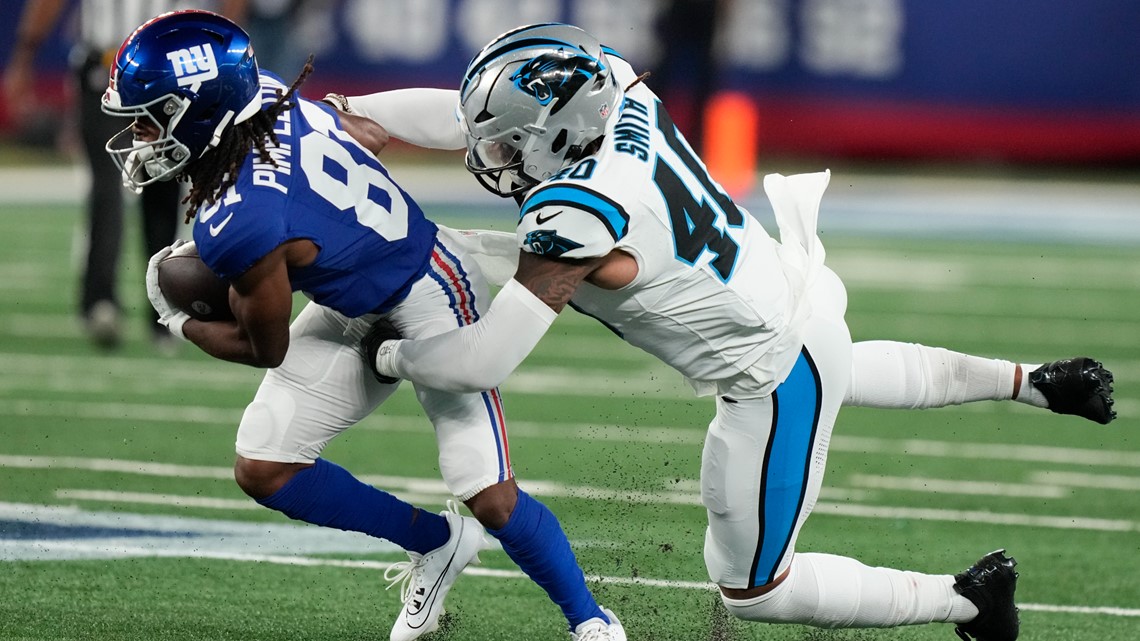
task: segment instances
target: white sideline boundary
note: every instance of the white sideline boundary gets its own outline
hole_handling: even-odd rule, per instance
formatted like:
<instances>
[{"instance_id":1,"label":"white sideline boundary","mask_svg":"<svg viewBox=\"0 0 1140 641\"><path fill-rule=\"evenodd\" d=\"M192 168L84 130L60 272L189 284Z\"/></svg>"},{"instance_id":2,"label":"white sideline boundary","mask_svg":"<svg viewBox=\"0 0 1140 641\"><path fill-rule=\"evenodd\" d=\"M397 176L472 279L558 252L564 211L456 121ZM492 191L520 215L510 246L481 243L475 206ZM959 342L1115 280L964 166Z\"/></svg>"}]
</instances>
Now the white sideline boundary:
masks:
<instances>
[{"instance_id":1,"label":"white sideline boundary","mask_svg":"<svg viewBox=\"0 0 1140 641\"><path fill-rule=\"evenodd\" d=\"M853 174L835 170L821 211L820 232L870 232L894 235L992 237L1019 239L1130 245L1140 243L1140 186L1119 182L1101 184L1075 181ZM510 213L511 205L484 191L457 160L454 166L414 164L395 156L385 160L393 176L433 217L433 207L463 208L479 214ZM0 167L0 215L13 209L9 205L80 203L88 181L83 166ZM754 191L738 201L764 221L771 219L770 207L757 179ZM765 167L766 171L780 171L780 167Z\"/></svg>"}]
</instances>

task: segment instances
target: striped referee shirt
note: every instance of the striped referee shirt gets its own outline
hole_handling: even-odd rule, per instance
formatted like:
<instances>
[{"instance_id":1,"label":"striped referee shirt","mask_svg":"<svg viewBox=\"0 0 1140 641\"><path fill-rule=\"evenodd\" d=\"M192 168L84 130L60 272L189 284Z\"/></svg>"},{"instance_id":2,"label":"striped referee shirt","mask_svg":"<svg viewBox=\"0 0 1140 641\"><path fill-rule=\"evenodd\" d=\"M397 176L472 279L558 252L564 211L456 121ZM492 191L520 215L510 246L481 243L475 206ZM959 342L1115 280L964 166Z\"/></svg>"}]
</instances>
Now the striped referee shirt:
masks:
<instances>
[{"instance_id":1,"label":"striped referee shirt","mask_svg":"<svg viewBox=\"0 0 1140 641\"><path fill-rule=\"evenodd\" d=\"M79 43L89 51L113 54L127 37L139 26L157 15L177 9L198 8L216 10L212 3L191 3L178 0L81 0L79 19L80 34Z\"/></svg>"}]
</instances>

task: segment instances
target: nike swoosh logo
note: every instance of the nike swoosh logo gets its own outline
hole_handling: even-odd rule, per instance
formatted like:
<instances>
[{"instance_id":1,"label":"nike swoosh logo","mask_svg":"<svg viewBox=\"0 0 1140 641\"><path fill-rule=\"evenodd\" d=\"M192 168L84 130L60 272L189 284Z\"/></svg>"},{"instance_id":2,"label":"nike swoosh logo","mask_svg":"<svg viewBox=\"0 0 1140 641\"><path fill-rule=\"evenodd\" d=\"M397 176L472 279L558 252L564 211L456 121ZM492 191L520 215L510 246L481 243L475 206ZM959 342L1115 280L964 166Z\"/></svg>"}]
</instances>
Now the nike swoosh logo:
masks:
<instances>
[{"instance_id":1,"label":"nike swoosh logo","mask_svg":"<svg viewBox=\"0 0 1140 641\"><path fill-rule=\"evenodd\" d=\"M227 217L218 223L209 226L209 231L212 237L216 237L228 223L232 218L234 214L232 211Z\"/></svg>"},{"instance_id":2,"label":"nike swoosh logo","mask_svg":"<svg viewBox=\"0 0 1140 641\"><path fill-rule=\"evenodd\" d=\"M453 564L458 550L457 546L452 553L442 571L427 591L422 600L418 608L413 604L413 608L408 608L406 617L408 626L414 629L418 629L427 623L425 619L412 620L413 616L417 618L426 611L430 613L430 606L434 604L439 594L439 588L444 581L448 572ZM467 524L460 522L460 537L462 533Z\"/></svg>"},{"instance_id":3,"label":"nike swoosh logo","mask_svg":"<svg viewBox=\"0 0 1140 641\"><path fill-rule=\"evenodd\" d=\"M548 222L548 221L561 214L565 210L559 210L559 211L549 215L545 217L540 212L536 217L536 224L542 225Z\"/></svg>"}]
</instances>

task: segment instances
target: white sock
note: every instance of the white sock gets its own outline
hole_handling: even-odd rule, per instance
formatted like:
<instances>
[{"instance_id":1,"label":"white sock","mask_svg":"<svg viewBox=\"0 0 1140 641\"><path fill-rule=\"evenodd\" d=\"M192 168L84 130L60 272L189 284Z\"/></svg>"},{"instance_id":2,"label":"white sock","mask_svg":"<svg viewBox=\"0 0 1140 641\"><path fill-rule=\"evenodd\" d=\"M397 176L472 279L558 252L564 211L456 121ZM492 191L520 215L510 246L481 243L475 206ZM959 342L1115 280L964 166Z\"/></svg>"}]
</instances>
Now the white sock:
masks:
<instances>
[{"instance_id":1,"label":"white sock","mask_svg":"<svg viewBox=\"0 0 1140 641\"><path fill-rule=\"evenodd\" d=\"M979 610L968 600L953 590L954 578L949 575L930 575L879 567L870 567L850 558L827 554L799 553L793 557L790 571L786 579L772 591L753 599L737 600L722 597L725 606L736 617L747 620L776 623L795 623L827 628L888 627L935 622L967 622L976 617Z\"/></svg>"},{"instance_id":2,"label":"white sock","mask_svg":"<svg viewBox=\"0 0 1140 641\"><path fill-rule=\"evenodd\" d=\"M1019 388L1014 396L1014 400L1040 408L1047 408L1048 404L1043 394L1029 382L1029 374L1041 366L1041 364L1021 364L1021 382Z\"/></svg>"},{"instance_id":3,"label":"white sock","mask_svg":"<svg viewBox=\"0 0 1140 641\"><path fill-rule=\"evenodd\" d=\"M1014 396L1015 363L1003 360L983 358L918 344L889 341L863 341L853 344L852 379L844 404L864 407L914 409L931 408L985 400L1011 400ZM1022 388L1029 386L1024 375Z\"/></svg>"}]
</instances>

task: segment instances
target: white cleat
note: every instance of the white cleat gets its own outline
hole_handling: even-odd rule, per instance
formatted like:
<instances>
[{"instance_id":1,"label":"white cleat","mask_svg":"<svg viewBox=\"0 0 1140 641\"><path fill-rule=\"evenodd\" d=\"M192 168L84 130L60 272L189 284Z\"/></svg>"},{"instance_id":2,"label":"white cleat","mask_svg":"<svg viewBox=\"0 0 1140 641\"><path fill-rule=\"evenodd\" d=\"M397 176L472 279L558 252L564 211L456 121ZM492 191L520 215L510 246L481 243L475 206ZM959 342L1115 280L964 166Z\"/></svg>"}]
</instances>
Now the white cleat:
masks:
<instances>
[{"instance_id":1,"label":"white cleat","mask_svg":"<svg viewBox=\"0 0 1140 641\"><path fill-rule=\"evenodd\" d=\"M626 641L626 635L623 627L612 611L605 608L601 608L603 612L610 621L609 625L602 618L593 618L578 625L575 630L571 632L571 641Z\"/></svg>"},{"instance_id":2,"label":"white cleat","mask_svg":"<svg viewBox=\"0 0 1140 641\"><path fill-rule=\"evenodd\" d=\"M459 516L456 505L449 501L449 509L440 513L447 519L450 529L450 537L444 545L426 554L407 552L411 561L395 563L385 571L384 578L389 582L388 589L400 584L403 607L392 629L390 636L391 641L411 641L438 629L445 597L466 565L479 563L478 552L490 547L484 536L484 528L475 518Z\"/></svg>"}]
</instances>

